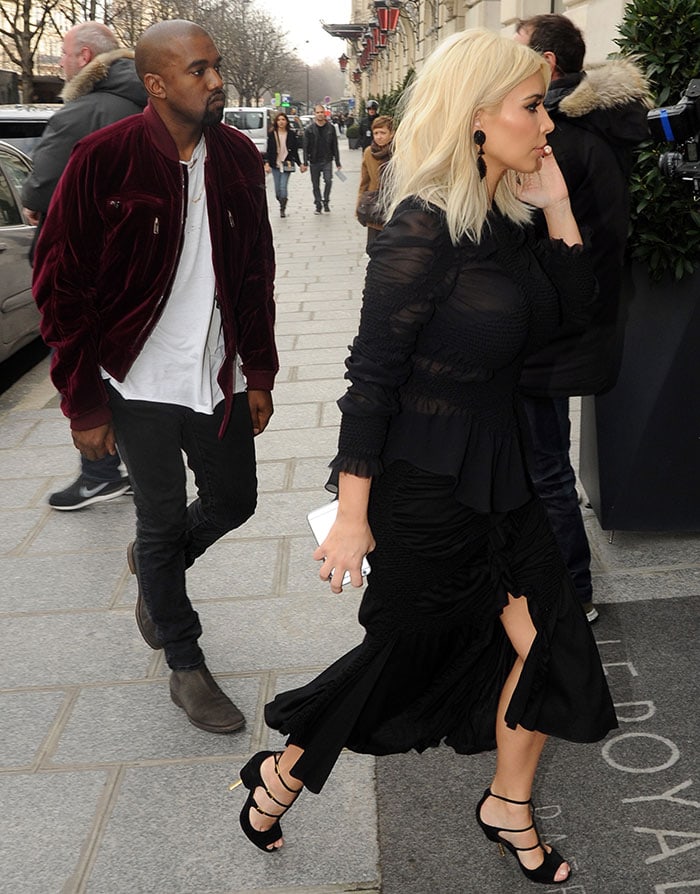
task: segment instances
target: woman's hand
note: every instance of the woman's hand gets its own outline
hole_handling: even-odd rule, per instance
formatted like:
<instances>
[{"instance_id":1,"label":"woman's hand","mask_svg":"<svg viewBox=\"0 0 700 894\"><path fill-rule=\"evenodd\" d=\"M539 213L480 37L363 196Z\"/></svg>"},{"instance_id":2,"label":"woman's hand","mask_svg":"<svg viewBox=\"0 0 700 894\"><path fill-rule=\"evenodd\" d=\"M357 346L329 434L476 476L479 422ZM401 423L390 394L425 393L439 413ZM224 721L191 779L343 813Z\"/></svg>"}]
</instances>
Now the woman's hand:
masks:
<instances>
[{"instance_id":1,"label":"woman's hand","mask_svg":"<svg viewBox=\"0 0 700 894\"><path fill-rule=\"evenodd\" d=\"M551 146L544 146L543 154L538 171L531 173L521 173L517 174L516 194L521 201L534 207L544 209L563 200L568 200L568 189L563 176L554 156Z\"/></svg>"},{"instance_id":2,"label":"woman's hand","mask_svg":"<svg viewBox=\"0 0 700 894\"><path fill-rule=\"evenodd\" d=\"M359 588L363 582L361 568L363 558L375 548L375 542L367 520L367 511L371 482L371 478L363 478L342 471L339 475L339 499L336 519L325 539L313 553L313 558L323 562L319 574L320 578L325 581L330 580L332 593L342 593L342 581L346 571L350 572L352 585Z\"/></svg>"},{"instance_id":3,"label":"woman's hand","mask_svg":"<svg viewBox=\"0 0 700 894\"><path fill-rule=\"evenodd\" d=\"M518 174L516 193L520 200L543 211L547 225L549 238L562 240L569 246L582 244L582 238L571 209L567 185L550 146L544 147L542 160L538 171L530 174Z\"/></svg>"},{"instance_id":4,"label":"woman's hand","mask_svg":"<svg viewBox=\"0 0 700 894\"><path fill-rule=\"evenodd\" d=\"M361 565L365 556L375 548L375 542L367 521L341 517L340 512L327 537L313 553L313 558L322 562L319 574L322 581L330 581L331 591L336 594L342 593L342 582L346 571L350 572L352 585L360 588L363 584Z\"/></svg>"},{"instance_id":5,"label":"woman's hand","mask_svg":"<svg viewBox=\"0 0 700 894\"><path fill-rule=\"evenodd\" d=\"M265 173L270 173L271 171L271 167L269 163L265 162L264 167Z\"/></svg>"}]
</instances>

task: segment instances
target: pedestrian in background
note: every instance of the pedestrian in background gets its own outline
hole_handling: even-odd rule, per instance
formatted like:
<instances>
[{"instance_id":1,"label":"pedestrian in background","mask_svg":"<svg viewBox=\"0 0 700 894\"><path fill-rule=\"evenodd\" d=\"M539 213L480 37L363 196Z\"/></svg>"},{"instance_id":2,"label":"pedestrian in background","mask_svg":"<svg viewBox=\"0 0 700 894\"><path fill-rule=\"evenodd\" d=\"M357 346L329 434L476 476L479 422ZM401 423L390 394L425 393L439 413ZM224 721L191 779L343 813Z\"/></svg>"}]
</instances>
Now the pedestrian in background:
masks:
<instances>
[{"instance_id":1,"label":"pedestrian in background","mask_svg":"<svg viewBox=\"0 0 700 894\"><path fill-rule=\"evenodd\" d=\"M522 400L530 431L530 473L547 510L558 543L590 623L599 617L593 599L591 556L570 456L569 396L596 394L612 388L617 374L618 342L618 312L630 210L629 179L635 146L649 136L646 116L650 89L641 71L630 60L616 59L583 71L585 48L583 34L567 16L548 13L520 22L515 39L541 53L551 69L551 81L544 104L556 126L550 138L569 190L574 215L581 226L589 228L592 261L602 297L595 315L583 330L563 330L558 337L527 358L521 379Z\"/></svg>"},{"instance_id":2,"label":"pedestrian in background","mask_svg":"<svg viewBox=\"0 0 700 894\"><path fill-rule=\"evenodd\" d=\"M449 37L426 62L411 87L384 180L390 218L373 247L367 270L359 330L346 363L349 388L339 402L342 419L331 484L339 489L336 522L314 554L333 594L340 594L345 572L360 587L365 554L371 567L358 616L367 633L362 642L302 688L277 694L265 709L266 724L289 737L283 752L259 751L241 770L241 782L250 790L239 819L246 836L258 847L268 851L283 846L280 818L303 788L320 792L343 748L378 755L428 749L444 741L462 755L497 748L495 775L476 807L476 821L488 840L511 851L526 878L542 884L563 884L572 872L567 862L537 834L532 796L536 771L548 734L575 742L598 742L617 722L596 644L525 465L517 392L524 354L556 333L562 321L586 321L596 300L595 277L571 209L565 183L546 139L554 126L542 105L550 69L538 53L480 28ZM456 789L453 824L462 825L472 775L465 766L464 790ZM530 224L532 206L542 208L549 233L538 240ZM481 890L495 890L483 879Z\"/></svg>"},{"instance_id":3,"label":"pedestrian in background","mask_svg":"<svg viewBox=\"0 0 700 894\"><path fill-rule=\"evenodd\" d=\"M383 227L383 218L379 201L379 194L382 172L391 156L393 133L393 119L389 116L377 116L372 123L373 142L365 149L363 154L356 212L358 219L362 225L367 227L367 251L378 233Z\"/></svg>"},{"instance_id":4,"label":"pedestrian in background","mask_svg":"<svg viewBox=\"0 0 700 894\"><path fill-rule=\"evenodd\" d=\"M359 143L360 148L364 150L371 145L373 137L372 132L372 124L379 113L379 103L375 100L369 100L366 104L366 114L361 118L359 126L360 128Z\"/></svg>"},{"instance_id":5,"label":"pedestrian in background","mask_svg":"<svg viewBox=\"0 0 700 894\"><path fill-rule=\"evenodd\" d=\"M279 112L274 119L272 129L268 135L267 148L265 156L265 171L272 174L275 190L275 195L280 207L280 217L285 219L288 200L288 184L289 178L295 169L295 165L299 166L302 173L306 171L306 165L301 162L298 152L298 142L296 133L290 126L289 117L283 112Z\"/></svg>"},{"instance_id":6,"label":"pedestrian in background","mask_svg":"<svg viewBox=\"0 0 700 894\"><path fill-rule=\"evenodd\" d=\"M136 73L132 50L120 47L115 34L102 23L90 21L73 26L64 36L61 65L67 82L61 94L65 104L54 111L34 152L32 171L23 185L22 198L27 219L37 227L35 241L38 236L56 186L76 142L88 134L128 116L142 111L147 101L146 92ZM59 510L73 510L120 496L130 489L129 477L121 473L121 459L117 450L93 461L81 456L81 473L69 486L48 496L49 506Z\"/></svg>"},{"instance_id":7,"label":"pedestrian in background","mask_svg":"<svg viewBox=\"0 0 700 894\"><path fill-rule=\"evenodd\" d=\"M58 185L37 244L34 293L42 314L41 335L55 350L51 373L78 450L92 461L114 452L117 437L131 478L136 509L136 540L126 548L130 570L137 575L136 623L149 647L165 650L171 697L195 726L214 733L230 733L244 726L244 717L210 674L198 642L202 627L186 589L186 570L220 537L244 523L255 512L257 489L254 437L264 430L272 413L271 391L278 366L274 337L274 259L261 155L246 135L221 123L225 101L219 53L207 31L189 21L165 21L147 28L135 48L136 68L150 98L146 110L87 137L78 144ZM183 452L195 477L198 497L188 505Z\"/></svg>"},{"instance_id":8,"label":"pedestrian in background","mask_svg":"<svg viewBox=\"0 0 700 894\"><path fill-rule=\"evenodd\" d=\"M317 104L314 108L314 120L306 127L304 135L304 163L309 167L312 185L315 210L315 214L320 214L322 209L326 212L331 212L329 203L332 186L333 174L332 165L335 160L337 170L341 170L338 142L335 126L329 122L323 105ZM321 175L324 181L323 195L321 194L320 185Z\"/></svg>"}]
</instances>

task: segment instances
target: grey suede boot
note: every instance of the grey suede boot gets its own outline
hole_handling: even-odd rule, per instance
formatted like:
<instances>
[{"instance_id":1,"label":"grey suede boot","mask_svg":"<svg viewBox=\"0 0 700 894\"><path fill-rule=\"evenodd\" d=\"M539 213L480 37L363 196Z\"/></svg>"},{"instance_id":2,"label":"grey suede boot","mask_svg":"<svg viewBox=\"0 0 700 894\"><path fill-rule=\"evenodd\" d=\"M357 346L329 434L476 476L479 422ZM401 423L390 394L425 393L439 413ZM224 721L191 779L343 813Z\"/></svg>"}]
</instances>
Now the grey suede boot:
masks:
<instances>
[{"instance_id":1,"label":"grey suede boot","mask_svg":"<svg viewBox=\"0 0 700 894\"><path fill-rule=\"evenodd\" d=\"M191 723L198 728L215 733L231 733L242 728L246 722L244 716L217 684L204 664L192 670L173 670L170 677L170 690L172 701L186 712Z\"/></svg>"},{"instance_id":2,"label":"grey suede boot","mask_svg":"<svg viewBox=\"0 0 700 894\"><path fill-rule=\"evenodd\" d=\"M127 561L130 572L137 576L137 598L135 610L135 617L138 628L144 640L153 650L160 650L163 646L154 623L143 598L142 591L138 582L136 557L135 550L135 542L133 541L127 546Z\"/></svg>"}]
</instances>

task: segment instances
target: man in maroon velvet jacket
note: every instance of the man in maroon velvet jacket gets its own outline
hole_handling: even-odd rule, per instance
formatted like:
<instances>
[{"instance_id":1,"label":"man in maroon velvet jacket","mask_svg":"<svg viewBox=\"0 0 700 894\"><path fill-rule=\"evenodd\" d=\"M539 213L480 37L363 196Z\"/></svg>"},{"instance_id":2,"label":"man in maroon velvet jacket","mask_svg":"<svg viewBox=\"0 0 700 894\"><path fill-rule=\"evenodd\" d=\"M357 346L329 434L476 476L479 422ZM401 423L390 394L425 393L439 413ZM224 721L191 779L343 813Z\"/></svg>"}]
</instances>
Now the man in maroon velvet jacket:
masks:
<instances>
[{"instance_id":1,"label":"man in maroon velvet jacket","mask_svg":"<svg viewBox=\"0 0 700 894\"><path fill-rule=\"evenodd\" d=\"M133 485L137 516L137 538L127 549L128 566L138 576L137 624L150 647L163 648L171 673L170 694L195 726L214 732L229 733L243 726L245 718L211 678L198 643L202 628L186 592L185 571L216 539L245 522L255 511L257 491L253 437L264 430L273 412L271 394L278 363L274 339L274 259L261 156L244 136L220 123L224 105L219 53L207 32L189 21L168 21L149 27L135 48L136 69L150 97L146 110L79 141L56 191L36 249L34 295L42 314L42 336L55 350L51 371L78 450L91 460L115 451L115 432ZM182 450L195 474L198 496L188 507Z\"/></svg>"}]
</instances>

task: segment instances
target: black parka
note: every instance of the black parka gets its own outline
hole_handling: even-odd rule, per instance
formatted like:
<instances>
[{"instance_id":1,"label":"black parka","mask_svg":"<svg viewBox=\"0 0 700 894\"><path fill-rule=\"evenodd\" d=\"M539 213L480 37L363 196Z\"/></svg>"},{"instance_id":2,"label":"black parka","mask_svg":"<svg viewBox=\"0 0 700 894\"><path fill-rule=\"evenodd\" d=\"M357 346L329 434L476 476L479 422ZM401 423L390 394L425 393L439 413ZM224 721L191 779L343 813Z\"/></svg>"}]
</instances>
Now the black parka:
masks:
<instances>
[{"instance_id":1,"label":"black parka","mask_svg":"<svg viewBox=\"0 0 700 894\"><path fill-rule=\"evenodd\" d=\"M122 48L98 55L75 75L64 87L62 94L65 103L51 117L33 156L33 170L23 185L22 200L24 207L45 214L59 179L65 168L74 145L82 138L99 129L143 110L147 102L146 92L136 73L132 50Z\"/></svg>"},{"instance_id":2,"label":"black parka","mask_svg":"<svg viewBox=\"0 0 700 894\"><path fill-rule=\"evenodd\" d=\"M599 393L612 387L616 373L617 320L629 214L628 181L635 147L649 135L646 119L648 88L644 77L633 63L623 60L617 60L553 81L544 102L556 128L548 137L568 186L573 212L579 226L588 231L594 268L600 291L598 312L584 333L563 329L558 337L527 359L520 381L521 392L531 396L559 397Z\"/></svg>"}]
</instances>

